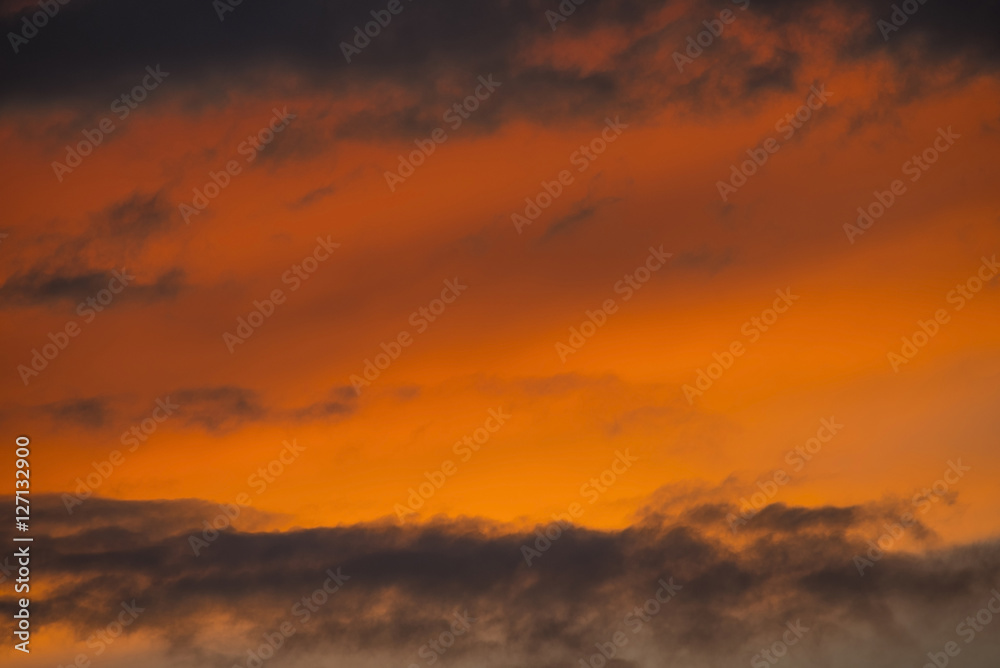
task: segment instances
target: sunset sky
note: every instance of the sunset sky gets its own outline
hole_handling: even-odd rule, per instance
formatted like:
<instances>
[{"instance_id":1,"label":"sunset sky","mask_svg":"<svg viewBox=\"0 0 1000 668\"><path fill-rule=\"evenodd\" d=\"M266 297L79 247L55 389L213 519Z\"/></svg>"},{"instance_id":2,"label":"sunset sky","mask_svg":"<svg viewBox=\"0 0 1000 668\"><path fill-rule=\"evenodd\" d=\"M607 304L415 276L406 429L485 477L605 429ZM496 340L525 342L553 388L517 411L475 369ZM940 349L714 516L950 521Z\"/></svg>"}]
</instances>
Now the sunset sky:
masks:
<instances>
[{"instance_id":1,"label":"sunset sky","mask_svg":"<svg viewBox=\"0 0 1000 668\"><path fill-rule=\"evenodd\" d=\"M0 200L0 314L4 556L12 552L14 437L30 436L32 515L31 655L2 646L3 665L71 667L81 654L95 666L259 668L250 657L288 619L296 631L261 662L267 667L539 667L922 666L956 640L955 666L995 667L1000 650L997 622L967 640L955 626L1000 596L998 392L1000 381L1000 78L1000 6L995 2L690 2L534 0L234 3L229 0L73 0L66 4L0 0L4 47L0 80ZM351 578L306 620L289 610L340 568ZM672 580L684 587L637 629L622 618ZM115 642L94 641L134 598L144 610ZM426 648L466 610L477 620L444 652ZM6 568L0 598L5 638L17 602ZM908 512L916 521L860 560ZM760 653L786 641L788 655ZM810 631L782 635L799 619Z\"/></svg>"}]
</instances>

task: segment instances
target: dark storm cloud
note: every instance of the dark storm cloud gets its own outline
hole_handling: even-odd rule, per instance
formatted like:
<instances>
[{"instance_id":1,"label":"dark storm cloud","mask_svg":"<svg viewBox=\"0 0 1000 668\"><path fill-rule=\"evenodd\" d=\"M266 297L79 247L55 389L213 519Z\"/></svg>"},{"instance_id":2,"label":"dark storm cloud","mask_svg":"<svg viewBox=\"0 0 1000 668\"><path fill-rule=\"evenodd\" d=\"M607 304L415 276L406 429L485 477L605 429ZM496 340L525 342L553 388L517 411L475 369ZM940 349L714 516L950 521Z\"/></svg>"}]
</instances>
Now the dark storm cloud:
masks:
<instances>
[{"instance_id":1,"label":"dark storm cloud","mask_svg":"<svg viewBox=\"0 0 1000 668\"><path fill-rule=\"evenodd\" d=\"M752 8L783 22L792 21L803 14L803 8L833 4L871 18L869 29L861 31L852 45L853 53L858 56L884 47L897 52L919 45L929 58L937 59L945 56L966 53L983 68L994 69L1000 60L1000 37L995 29L1000 23L1000 4L992 0L960 0L956 2L934 2L930 0L911 0L905 3L880 0L845 0L830 4L822 1L805 3L794 0L752 0ZM882 20L890 23L894 5L906 4L907 8L918 7L897 29L879 27L876 22Z\"/></svg>"},{"instance_id":2,"label":"dark storm cloud","mask_svg":"<svg viewBox=\"0 0 1000 668\"><path fill-rule=\"evenodd\" d=\"M51 592L34 598L32 611L40 630L59 621L82 633L105 624L121 602L136 599L145 609L142 631L163 638L173 655L225 667L247 656L239 647L255 647L284 620L298 627L284 650L287 660L302 655L331 658L383 652L388 661L408 666L421 646L447 629L453 613L467 611L476 621L469 636L455 641L448 663L496 666L576 665L619 630L629 639L620 658L632 665L684 660L684 665L746 665L755 653L781 639L786 623L799 621L810 630L791 651L795 665L885 666L885 656L905 665L920 665L925 652L953 639L955 625L984 606L1000 575L1000 543L987 543L926 553L886 555L862 578L852 558L868 549L866 539L892 516L874 508L768 508L761 512L761 530L736 540L718 519L733 508L692 508L686 521L647 520L619 532L565 529L527 566L521 548L545 539L472 520L442 521L421 526L361 525L270 533L221 532L195 555L190 536L205 540L204 523L220 515L221 507L199 501L131 502L94 499L67 518L57 497L37 498L36 525L50 533L32 565L57 585ZM292 610L338 569L350 579L305 622ZM635 611L671 581L680 587L674 598L644 620ZM967 652L967 665L977 668L999 647L995 635L988 635ZM13 502L4 502L0 522L11 522ZM14 601L2 598L5 618Z\"/></svg>"},{"instance_id":3,"label":"dark storm cloud","mask_svg":"<svg viewBox=\"0 0 1000 668\"><path fill-rule=\"evenodd\" d=\"M5 76L0 92L7 105L46 103L105 106L138 83L146 66L159 64L171 74L166 81L178 92L187 91L189 107L223 101L228 91L247 90L295 95L289 74L303 90L341 98L387 83L409 90L413 99L398 108L369 109L342 119L338 136L370 136L390 130L410 137L440 123L439 114L482 74L495 74L504 86L469 122L489 129L509 114L521 114L545 123L571 116L628 113L633 119L670 101L715 104L794 88L802 60L789 46L789 29L819 30L816 9L838 11L867 17L857 35L841 47L841 58L851 59L883 50L914 66L954 59L962 75L994 70L1000 57L996 27L1000 23L997 3L978 0L927 3L886 43L875 21L891 13L891 3L863 0L840 3L753 0L742 20L760 27L759 40L777 46L766 62L757 62L738 41L720 38L701 63L712 61L713 77L681 78L669 56L721 9L719 3L692 3L678 22L640 36L666 3L647 0L585 3L552 33L544 12L558 8L556 0L493 0L472 3L449 0L403 1L404 10L348 64L339 47L385 3L298 0L282 3L243 2L220 21L212 3L201 0L69 2L28 44L3 52ZM609 68L595 71L545 62L523 62L527 47L570 36L584 40L613 27L622 27L634 41L614 57ZM24 14L9 14L0 20L4 35L18 29Z\"/></svg>"},{"instance_id":4,"label":"dark storm cloud","mask_svg":"<svg viewBox=\"0 0 1000 668\"><path fill-rule=\"evenodd\" d=\"M339 44L353 38L354 27L372 20L370 10L383 8L360 0L334 3L300 0L281 4L244 2L220 22L212 3L195 0L155 0L143 3L109 0L68 5L16 55L9 48L4 55L9 71L2 88L6 98L35 99L88 96L96 89L109 96L131 87L147 65L161 64L175 79L204 81L217 77L228 86L260 83L253 70L266 70L271 64L296 71L325 88L332 80L349 81L347 71L360 78L383 77L404 81L433 75L433 70L448 63L460 63L484 74L492 68L505 67L519 41L529 35L550 31L543 12L549 5L533 0L473 3L433 0L418 3L404 2L405 10L348 65ZM632 0L604 8L595 3L589 16L574 17L580 26L592 26L603 20L632 26L659 2ZM5 35L19 26L22 14L0 19L0 27Z\"/></svg>"}]
</instances>

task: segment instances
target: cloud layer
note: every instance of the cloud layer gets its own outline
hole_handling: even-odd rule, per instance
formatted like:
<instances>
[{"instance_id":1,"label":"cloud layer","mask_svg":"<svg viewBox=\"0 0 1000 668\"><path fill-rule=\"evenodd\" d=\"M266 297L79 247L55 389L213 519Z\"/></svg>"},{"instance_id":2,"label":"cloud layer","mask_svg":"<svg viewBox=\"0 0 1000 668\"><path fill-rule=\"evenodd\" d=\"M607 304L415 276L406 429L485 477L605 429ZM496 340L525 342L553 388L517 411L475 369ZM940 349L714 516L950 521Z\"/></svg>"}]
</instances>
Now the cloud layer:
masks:
<instances>
[{"instance_id":1,"label":"cloud layer","mask_svg":"<svg viewBox=\"0 0 1000 668\"><path fill-rule=\"evenodd\" d=\"M1000 9L985 0L925 4L886 40L876 21L890 19L891 8L873 0L852 0L847 3L740 2L727 5L630 0L581 5L561 23L549 20L560 4L535 0L493 0L472 5L445 0L405 1L401 12L348 63L342 45L355 39L355 29L373 20L370 12L383 10L360 0L338 3L299 0L281 4L243 3L220 16L212 4L195 0L134 2L112 0L68 4L15 53L10 48L2 54L7 72L0 93L7 104L84 104L111 100L136 85L146 66L159 64L170 73L170 85L185 89L193 107L224 100L227 94L239 91L266 91L273 95L311 92L345 100L363 93L382 101L343 123L341 133L366 136L388 127L407 135L427 125L426 111L450 102L477 74L493 73L506 84L504 99L475 117L474 124L490 127L502 116L522 116L540 120L626 109L634 117L673 101L721 107L772 89L787 90L799 76L811 43L802 34L815 31L819 19L840 60L847 66L855 59L886 55L910 67L948 65L958 77L995 69L1000 53L995 30ZM726 6L737 14L735 23L709 46L714 72L696 65L682 77L676 70L673 57ZM5 34L21 32L23 19L38 9L31 7L21 12L0 12L0 29Z\"/></svg>"},{"instance_id":2,"label":"cloud layer","mask_svg":"<svg viewBox=\"0 0 1000 668\"><path fill-rule=\"evenodd\" d=\"M441 521L419 526L361 525L279 532L213 532L204 526L222 516L219 506L199 501L133 502L92 499L69 519L57 497L44 497L35 513L36 526L47 528L32 565L56 586L33 603L42 632L51 625L67 625L82 639L114 619L122 601L145 608L134 631L166 643L153 665L241 665L267 634L290 622L296 633L274 658L274 665L292 665L296 659L327 657L348 665L428 664L426 644L448 630L456 612L476 620L446 653L448 665L527 666L580 665L620 632L614 665L745 665L763 649L788 639L789 622L803 635L787 649L795 665L883 667L888 656L914 666L955 636L956 625L985 606L1000 578L1000 544L994 542L914 553L886 553L860 576L853 559L872 550L867 542L892 515L875 507L803 509L768 506L758 528L736 536L724 529L725 506L695 503L676 515L664 511L621 531L602 532L552 524L530 534L472 520ZM985 633L964 646L965 665L985 668L1000 646L994 633ZM525 545L536 550L528 567ZM7 509L0 521L13 521Z\"/></svg>"}]
</instances>

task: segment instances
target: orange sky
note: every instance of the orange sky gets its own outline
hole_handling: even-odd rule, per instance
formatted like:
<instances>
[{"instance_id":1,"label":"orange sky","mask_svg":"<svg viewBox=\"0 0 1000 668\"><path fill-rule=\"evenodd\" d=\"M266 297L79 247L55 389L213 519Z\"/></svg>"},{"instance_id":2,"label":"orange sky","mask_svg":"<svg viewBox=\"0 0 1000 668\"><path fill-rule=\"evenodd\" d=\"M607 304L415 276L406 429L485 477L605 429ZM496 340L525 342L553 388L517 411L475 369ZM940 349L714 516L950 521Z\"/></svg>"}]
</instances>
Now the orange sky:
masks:
<instances>
[{"instance_id":1,"label":"orange sky","mask_svg":"<svg viewBox=\"0 0 1000 668\"><path fill-rule=\"evenodd\" d=\"M990 389L997 379L997 283L993 279L911 363L894 373L885 355L945 302L947 292L1000 249L990 179L997 138L993 82L978 80L948 94L894 108L892 122L851 129L852 118L880 95L868 72L843 71L822 77L832 99L724 206L714 185L745 150L774 135L773 122L806 98L807 83L737 115L692 117L666 109L630 125L583 174L570 164L571 152L600 133L601 117L550 128L514 121L488 135L461 128L393 195L380 175L408 145L400 141L342 143L331 153L302 147L305 134L322 134L331 99L291 98L297 120L187 226L166 201L183 202L231 157L244 136L267 123L273 103L250 99L190 116L172 104L169 91L58 185L49 167L57 144L17 132L28 120L14 116L5 127L5 142L20 158L3 166L12 223L2 249L14 274L52 253L55 231L84 230L118 201L155 195L169 220L146 243L103 249L101 238L75 252L79 262L125 267L143 284L180 267L186 284L175 297L150 303L115 302L26 388L13 370L74 314L72 301L21 309L4 321L8 373L3 400L24 412L11 421L40 441L38 486L44 491L63 492L120 444L118 436L152 410L154 400L186 388L238 387L254 393L266 414L208 432L186 422L184 406L98 490L101 495L130 499L201 497L225 503L247 488L247 477L295 437L308 451L253 505L285 516L282 526L348 523L382 517L444 459L456 459L450 445L482 424L490 408L504 407L513 417L424 507L420 514L472 515L519 523L539 521L579 498L579 487L627 447L641 460L582 520L595 526L621 526L657 487L694 479L716 484L735 474L747 485L781 464L784 452L811 437L820 418L834 415L848 428L781 496L786 503L857 504L887 494L905 496L933 481L950 458L963 457L984 472L997 465ZM849 243L842 226L901 174L902 162L932 143L939 127L952 127L962 137L866 234ZM249 341L230 355L220 337L282 282L283 273L314 250L317 235L342 245ZM674 255L578 352L562 363L554 345L614 293L615 282L644 262L651 244ZM340 418L311 421L289 417L295 409L323 401L403 329L416 340ZM577 174L563 196L520 236L509 217L566 167ZM691 406L680 389L735 339L747 343L747 353ZM108 403L107 418L87 429L32 413L32 407L94 397ZM455 276L470 288L420 335L407 319ZM801 299L755 344L739 328L771 304L775 290L789 288ZM987 514L939 517L954 538L988 534L996 528ZM962 483L962 506L997 502L991 478L973 475ZM553 222L592 205L596 212L571 232L546 236ZM290 206L303 195L329 186L333 192L305 205Z\"/></svg>"},{"instance_id":2,"label":"orange sky","mask_svg":"<svg viewBox=\"0 0 1000 668\"><path fill-rule=\"evenodd\" d=\"M13 48L0 56L0 202L0 425L8 439L30 435L36 557L33 596L36 651L23 665L70 666L81 651L102 667L248 666L247 651L288 618L290 606L342 565L354 578L268 668L338 665L425 668L422 644L470 607L479 618L475 640L440 658L445 668L590 664L629 611L674 576L688 588L613 661L634 666L760 665L762 653L800 616L816 629L785 665L919 665L953 637L956 621L980 608L997 580L1000 341L1000 197L996 185L1000 116L995 2L926 3L887 37L877 27L894 9L874 2L630 1L610 3L406 1L348 61L342 43L393 3L241 3L225 14L204 0L69 2L18 43L37 2L0 2L0 26ZM99 661L86 641L134 597L151 610ZM854 567L879 531L918 508L918 522L867 575ZM234 525L199 549L192 541L221 507L243 506ZM534 565L523 552L556 517L573 518ZM968 667L995 666L995 640L963 649ZM0 559L0 612L16 606ZM81 141L97 142L77 164L66 156ZM883 213L859 230L859 209ZM2 448L0 468L14 466L13 448ZM411 174L399 165L424 147Z\"/></svg>"}]
</instances>

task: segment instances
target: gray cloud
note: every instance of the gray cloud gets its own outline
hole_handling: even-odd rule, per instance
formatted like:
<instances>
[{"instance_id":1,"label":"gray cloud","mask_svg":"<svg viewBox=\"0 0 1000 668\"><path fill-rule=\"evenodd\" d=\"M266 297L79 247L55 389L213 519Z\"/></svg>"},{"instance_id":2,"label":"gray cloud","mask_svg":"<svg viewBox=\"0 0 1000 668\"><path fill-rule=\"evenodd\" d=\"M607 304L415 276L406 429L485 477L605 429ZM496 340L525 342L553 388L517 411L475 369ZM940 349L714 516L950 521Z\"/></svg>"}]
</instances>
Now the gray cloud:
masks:
<instances>
[{"instance_id":1,"label":"gray cloud","mask_svg":"<svg viewBox=\"0 0 1000 668\"><path fill-rule=\"evenodd\" d=\"M103 427L108 423L111 410L108 400L100 397L94 397L77 400L69 400L47 404L41 407L44 414L58 425L67 424L73 426L82 426L95 429Z\"/></svg>"},{"instance_id":2,"label":"gray cloud","mask_svg":"<svg viewBox=\"0 0 1000 668\"><path fill-rule=\"evenodd\" d=\"M557 235L570 233L592 219L599 209L623 200L619 197L605 197L593 201L589 196L575 203L571 212L554 221L546 230L542 238L546 240Z\"/></svg>"},{"instance_id":3,"label":"gray cloud","mask_svg":"<svg viewBox=\"0 0 1000 668\"><path fill-rule=\"evenodd\" d=\"M170 397L183 408L178 410L185 425L200 427L211 432L227 432L239 427L246 423L263 420L268 412L255 391L233 386L221 387L184 389L173 392Z\"/></svg>"},{"instance_id":4,"label":"gray cloud","mask_svg":"<svg viewBox=\"0 0 1000 668\"><path fill-rule=\"evenodd\" d=\"M315 401L301 406L282 407L269 404L256 390L232 385L180 388L162 393L162 397L177 405L178 425L190 429L199 429L218 434L232 432L254 424L291 422L296 423L330 421L348 418L358 410L358 398L352 387L334 387ZM147 416L148 406L153 400L137 401L135 397L101 397L69 399L28 407L10 405L7 412L38 416L49 421L56 429L69 427L99 430L112 427L118 429ZM412 397L420 388L412 388L403 396Z\"/></svg>"},{"instance_id":5,"label":"gray cloud","mask_svg":"<svg viewBox=\"0 0 1000 668\"><path fill-rule=\"evenodd\" d=\"M17 273L7 279L0 288L0 306L31 306L56 303L61 301L81 302L89 298L95 298L100 291L107 289L115 274L111 271L75 273L69 268L51 271L36 267L24 273ZM161 274L150 282L130 282L117 299L129 301L151 302L174 297L181 291L184 285L184 270L175 268Z\"/></svg>"},{"instance_id":6,"label":"gray cloud","mask_svg":"<svg viewBox=\"0 0 1000 668\"><path fill-rule=\"evenodd\" d=\"M15 259L13 270L0 286L0 307L46 305L63 301L80 302L107 288L115 270L136 271L141 264L142 251L155 235L167 229L174 211L163 192L145 193L138 191L90 215L79 234L66 233L66 222L53 220L49 229L39 230L32 239L23 242L37 246L42 259L28 263ZM185 286L185 273L175 267L161 271L155 278L133 281L116 300L150 302L176 297Z\"/></svg>"},{"instance_id":7,"label":"gray cloud","mask_svg":"<svg viewBox=\"0 0 1000 668\"><path fill-rule=\"evenodd\" d=\"M540 122L556 122L565 117L627 112L632 120L669 102L726 107L733 101L794 87L802 60L786 39L792 30L816 30L815 11L831 10L868 18L859 34L838 47L844 60L883 51L919 73L922 64L954 58L956 77L995 71L1000 54L995 28L1000 17L996 3L980 0L926 4L886 43L875 23L892 8L874 0L849 0L845 3L754 0L745 16L769 33L767 41L779 46L765 63L748 57L750 46L728 39L712 45L713 68L690 82L679 76L668 57L650 72L651 57L671 53L720 9L715 3L693 3L679 20L650 34L642 34L665 3L654 0L629 0L581 5L553 36L545 14L559 3L539 0L492 0L472 4L441 0L402 3L405 9L348 65L338 45L351 38L355 27L371 20L371 3L353 0L334 4L304 0L276 4L243 2L221 22L211 4L197 0L154 0L142 3L109 1L67 4L17 55L8 49L2 56L6 73L0 92L7 105L56 103L100 108L137 83L147 65L162 64L177 95L183 90L193 105L222 102L231 91L257 91L288 94L288 72L294 73L302 90L349 95L390 83L411 92L411 101L394 108L383 105L344 118L339 136L376 136L387 131L411 137L441 123L437 115L479 74L494 73L504 84L503 92L469 122L482 128L495 127L505 115L524 115ZM524 64L526 46L569 35L584 39L610 27L620 27L633 41L598 72L543 62ZM2 33L17 30L22 14L8 14L0 19Z\"/></svg>"},{"instance_id":8,"label":"gray cloud","mask_svg":"<svg viewBox=\"0 0 1000 668\"><path fill-rule=\"evenodd\" d=\"M565 528L529 567L522 558L522 545L546 546L538 535L471 520L439 521L417 527L375 524L274 532L224 531L196 558L188 540L222 510L202 501L134 502L93 499L68 519L56 497L41 497L34 517L49 535L33 566L58 586L32 603L40 630L58 622L84 632L105 620L123 599L144 605L143 632L162 638L174 658L223 667L241 660L246 653L225 647L258 646L260 637L287 619L299 627L280 661L340 657L360 665L371 652L399 665L417 662L417 649L444 631L453 612L467 610L477 621L470 636L457 643L447 660L455 665L576 665L619 630L629 639L616 665L745 665L762 648L781 638L786 622L800 621L811 630L791 652L793 664L878 668L890 662L921 666L925 654L955 638L955 625L984 606L1000 576L1000 542L914 553L890 552L861 578L852 557L869 549L864 541L893 515L878 507L804 509L773 506L761 512L759 530L735 539L720 521L727 507L688 506L682 520L650 517L620 532ZM296 603L322 586L327 569L340 569L351 580L304 624L291 612ZM965 651L964 666L986 668L1000 647L995 634L984 634ZM654 597L663 578L682 586L676 597L640 625L635 609ZM12 521L12 503L4 503L0 521ZM0 604L6 617L14 602L6 597Z\"/></svg>"},{"instance_id":9,"label":"gray cloud","mask_svg":"<svg viewBox=\"0 0 1000 668\"><path fill-rule=\"evenodd\" d=\"M104 211L94 217L92 232L123 238L133 238L142 242L153 233L163 230L171 219L174 210L162 191L150 193L135 192L129 197L110 206Z\"/></svg>"}]
</instances>

